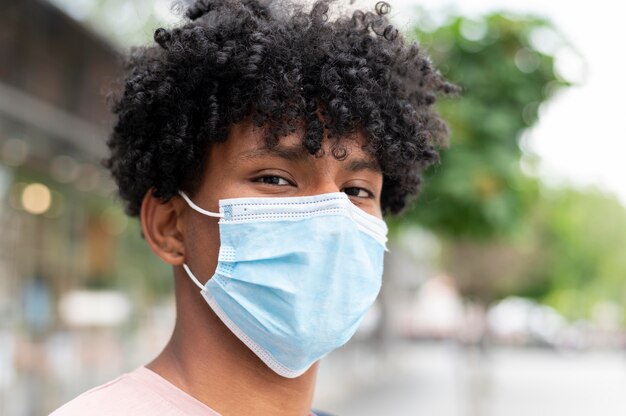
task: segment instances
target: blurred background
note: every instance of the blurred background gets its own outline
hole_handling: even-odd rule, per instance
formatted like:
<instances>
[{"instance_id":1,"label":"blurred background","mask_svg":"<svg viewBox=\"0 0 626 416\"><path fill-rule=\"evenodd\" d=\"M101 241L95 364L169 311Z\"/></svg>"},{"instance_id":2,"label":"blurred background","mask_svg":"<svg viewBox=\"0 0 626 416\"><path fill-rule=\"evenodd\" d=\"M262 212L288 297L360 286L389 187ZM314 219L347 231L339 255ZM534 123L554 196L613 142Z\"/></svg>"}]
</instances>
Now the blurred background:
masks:
<instances>
[{"instance_id":1,"label":"blurred background","mask_svg":"<svg viewBox=\"0 0 626 416\"><path fill-rule=\"evenodd\" d=\"M353 340L321 363L315 407L344 416L395 415L479 416L524 415L622 415L626 406L626 310L626 186L624 110L626 55L621 53L626 33L622 20L625 8L607 0L592 3L528 0L520 3L502 0L391 0L391 18L406 35L426 48L441 72L466 90L460 98L443 100L437 105L451 128L451 146L442 155L442 164L429 172L424 192L404 216L390 221L391 238L382 293ZM171 270L161 264L142 241L137 221L126 218L115 196L115 186L100 165L111 120L105 94L120 72L120 56L133 44L149 42L156 27L177 24L183 6L163 0L1 0L0 5L0 415L44 415L76 395L151 360L166 343L174 323ZM373 7L374 2L358 0L351 7Z\"/></svg>"}]
</instances>

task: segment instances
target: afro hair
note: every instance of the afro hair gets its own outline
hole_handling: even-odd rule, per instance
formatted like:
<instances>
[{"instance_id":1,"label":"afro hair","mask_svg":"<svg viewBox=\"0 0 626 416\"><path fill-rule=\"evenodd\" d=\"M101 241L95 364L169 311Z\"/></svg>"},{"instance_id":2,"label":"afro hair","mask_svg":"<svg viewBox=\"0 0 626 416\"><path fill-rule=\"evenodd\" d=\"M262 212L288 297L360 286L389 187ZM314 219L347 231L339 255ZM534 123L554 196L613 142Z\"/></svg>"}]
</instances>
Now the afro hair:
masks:
<instances>
[{"instance_id":1,"label":"afro hair","mask_svg":"<svg viewBox=\"0 0 626 416\"><path fill-rule=\"evenodd\" d=\"M307 11L302 4L268 0L198 0L186 10L184 22L178 27L154 31L154 44L131 49L126 61L122 86L113 98L112 110L117 118L108 142L111 153L104 163L111 171L129 215L138 216L144 196L151 188L154 196L165 201L177 194L179 188L194 194L212 143L226 141L230 125L250 117L257 127L264 127L268 147L276 145L282 136L302 130L302 145L312 155L320 155L323 139L332 140L333 157L346 157L340 142L358 131L367 137L366 150L376 158L383 174L382 209L385 214L398 214L418 191L424 169L438 161L438 150L447 141L447 128L433 108L437 96L457 92L457 87L444 80L418 44L409 42L391 25L387 17L390 7L385 1L377 3L373 11L357 10L334 19L328 17L333 0L316 0Z\"/></svg>"}]
</instances>

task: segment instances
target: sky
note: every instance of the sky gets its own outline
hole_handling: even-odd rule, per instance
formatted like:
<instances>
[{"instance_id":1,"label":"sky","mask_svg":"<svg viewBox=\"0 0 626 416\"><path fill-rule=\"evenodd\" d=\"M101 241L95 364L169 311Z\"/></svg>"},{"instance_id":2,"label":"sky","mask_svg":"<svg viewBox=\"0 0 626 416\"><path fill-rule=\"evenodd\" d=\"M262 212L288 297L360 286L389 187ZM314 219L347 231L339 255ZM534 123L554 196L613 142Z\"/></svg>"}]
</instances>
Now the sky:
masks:
<instances>
[{"instance_id":1,"label":"sky","mask_svg":"<svg viewBox=\"0 0 626 416\"><path fill-rule=\"evenodd\" d=\"M405 16L415 16L415 5L423 7L427 12L441 15L443 10L451 7L469 17L478 17L492 11L504 11L535 14L549 18L574 48L558 51L556 64L560 73L578 85L568 89L541 108L539 123L529 131L524 139L525 149L539 156L540 162L537 174L546 182L557 185L572 184L576 186L596 186L617 196L626 207L626 83L623 78L626 73L626 50L623 43L626 39L626 5L612 0L597 0L593 2L554 0L550 1L540 0L464 0L460 1L432 0L387 0L392 6L391 18L397 21L400 27L409 24ZM355 6L366 6L371 1L357 0Z\"/></svg>"}]
</instances>

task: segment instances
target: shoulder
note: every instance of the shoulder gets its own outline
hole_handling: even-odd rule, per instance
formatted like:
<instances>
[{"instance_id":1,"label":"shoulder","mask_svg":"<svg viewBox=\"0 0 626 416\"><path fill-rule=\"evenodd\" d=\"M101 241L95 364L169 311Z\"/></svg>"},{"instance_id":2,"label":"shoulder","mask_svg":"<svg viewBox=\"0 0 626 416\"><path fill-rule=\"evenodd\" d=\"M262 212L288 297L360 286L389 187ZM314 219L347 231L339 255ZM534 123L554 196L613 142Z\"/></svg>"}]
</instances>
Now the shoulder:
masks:
<instances>
[{"instance_id":1,"label":"shoulder","mask_svg":"<svg viewBox=\"0 0 626 416\"><path fill-rule=\"evenodd\" d=\"M138 415L151 414L147 404L157 404L152 400L146 400L150 394L150 391L146 389L132 377L132 373L127 373L109 382L85 392L56 410L49 416L73 416L89 414L91 416L108 416L130 414Z\"/></svg>"},{"instance_id":2,"label":"shoulder","mask_svg":"<svg viewBox=\"0 0 626 416\"><path fill-rule=\"evenodd\" d=\"M50 416L69 416L83 414L88 409L91 411L95 411L100 414L97 409L99 408L98 404L108 399L120 384L124 384L124 380L128 376L125 374L109 382L83 393L65 404L50 414Z\"/></svg>"}]
</instances>

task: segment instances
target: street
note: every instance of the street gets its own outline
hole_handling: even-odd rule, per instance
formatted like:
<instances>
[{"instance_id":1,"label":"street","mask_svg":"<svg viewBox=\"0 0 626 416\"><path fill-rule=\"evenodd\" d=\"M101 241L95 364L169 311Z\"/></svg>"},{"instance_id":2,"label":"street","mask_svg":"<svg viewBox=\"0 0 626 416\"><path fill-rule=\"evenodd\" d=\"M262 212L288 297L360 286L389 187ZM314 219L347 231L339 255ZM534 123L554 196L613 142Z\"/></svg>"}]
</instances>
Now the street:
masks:
<instances>
[{"instance_id":1,"label":"street","mask_svg":"<svg viewBox=\"0 0 626 416\"><path fill-rule=\"evenodd\" d=\"M626 360L623 353L617 351L589 352L556 352L551 350L496 347L483 357L476 351L469 352L452 343L408 343L389 347L386 359L379 359L379 365L373 364L375 353L357 349L341 351L336 355L327 357L320 370L315 408L329 412L337 416L423 415L450 416L555 416L624 415L626 411ZM350 377L345 376L350 372L354 374Z\"/></svg>"}]
</instances>

